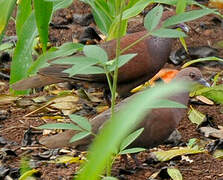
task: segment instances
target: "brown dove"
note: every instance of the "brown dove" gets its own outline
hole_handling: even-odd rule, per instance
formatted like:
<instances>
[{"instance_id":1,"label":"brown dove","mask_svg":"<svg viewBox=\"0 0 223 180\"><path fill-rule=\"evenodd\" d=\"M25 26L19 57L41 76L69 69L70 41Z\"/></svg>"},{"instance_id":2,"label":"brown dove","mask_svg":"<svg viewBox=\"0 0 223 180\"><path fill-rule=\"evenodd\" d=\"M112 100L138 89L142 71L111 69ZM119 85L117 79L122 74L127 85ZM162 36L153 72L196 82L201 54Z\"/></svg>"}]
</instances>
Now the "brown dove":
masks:
<instances>
[{"instance_id":1,"label":"brown dove","mask_svg":"<svg viewBox=\"0 0 223 180\"><path fill-rule=\"evenodd\" d=\"M163 143L170 135L175 129L179 123L181 119L185 116L186 109L172 108L158 108L148 112L140 124L134 129L144 128L143 132L130 146L136 147L140 147L149 148L156 146ZM69 130L62 133L52 136L48 137L44 137L40 139L40 143L50 148L55 148L67 146L77 147L84 147L88 145L92 142L93 136L89 136L83 139L70 144L69 140L78 132L76 131ZM205 85L209 84L204 80L200 70L196 68L190 67L191 68L186 68L180 71L173 80L186 81L194 81ZM90 120L90 124L92 125L92 132L96 134L103 125L110 117L111 113L110 110L107 110ZM185 93L180 93L170 97L169 100L175 101L182 104L187 106L189 99L189 92L183 92ZM134 96L138 96L135 94L127 98L122 101L115 106L115 111L118 111L120 108L122 106L132 99Z\"/></svg>"},{"instance_id":2,"label":"brown dove","mask_svg":"<svg viewBox=\"0 0 223 180\"><path fill-rule=\"evenodd\" d=\"M123 54L137 53L137 55L127 63L120 68L119 67L118 80L118 87L117 92L122 96L126 96L130 90L139 85L143 83L154 76L164 65L168 59L171 51L172 44L174 40L173 38L161 38L149 36L124 52ZM43 68L39 70L38 74L23 80L19 81L12 85L12 88L16 90L23 90L31 88L37 88L56 83L63 82L72 82L85 81L102 85L104 87L108 87L106 78L105 74L76 75L69 77L69 74L62 72L72 65L51 64L50 66ZM134 33L128 34L121 38L121 49L125 48L146 34L147 32L146 30ZM99 45L107 52L109 59L114 59L116 55L116 40L112 40ZM165 11L163 14L162 21L176 13L169 11Z\"/></svg>"}]
</instances>

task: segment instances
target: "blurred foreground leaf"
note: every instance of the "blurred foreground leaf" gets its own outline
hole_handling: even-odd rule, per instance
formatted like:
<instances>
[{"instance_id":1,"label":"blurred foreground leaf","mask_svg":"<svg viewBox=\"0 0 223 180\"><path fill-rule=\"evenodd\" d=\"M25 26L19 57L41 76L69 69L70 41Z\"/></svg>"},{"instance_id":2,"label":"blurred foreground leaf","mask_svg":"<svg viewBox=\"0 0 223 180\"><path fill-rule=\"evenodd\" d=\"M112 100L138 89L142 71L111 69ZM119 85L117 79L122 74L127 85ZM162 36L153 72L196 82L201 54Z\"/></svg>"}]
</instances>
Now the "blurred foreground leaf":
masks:
<instances>
[{"instance_id":1,"label":"blurred foreground leaf","mask_svg":"<svg viewBox=\"0 0 223 180\"><path fill-rule=\"evenodd\" d=\"M97 137L95 139L93 143L90 148L88 156L88 160L85 164L83 168L78 175L77 180L85 180L89 177L91 177L91 180L95 180L99 178L99 176L103 171L106 164L111 158L112 155L116 150L119 145L122 141L137 125L144 116L144 112L148 112L149 109L144 107L148 106L151 108L154 106L158 106L159 102L156 98L162 98L168 95L174 94L184 90L188 85L185 86L185 82L181 83L173 83L166 85L158 85L154 88L144 91L136 96L126 105L118 112L114 114L113 118L108 121L104 126ZM128 121L126 119L127 117Z\"/></svg>"}]
</instances>

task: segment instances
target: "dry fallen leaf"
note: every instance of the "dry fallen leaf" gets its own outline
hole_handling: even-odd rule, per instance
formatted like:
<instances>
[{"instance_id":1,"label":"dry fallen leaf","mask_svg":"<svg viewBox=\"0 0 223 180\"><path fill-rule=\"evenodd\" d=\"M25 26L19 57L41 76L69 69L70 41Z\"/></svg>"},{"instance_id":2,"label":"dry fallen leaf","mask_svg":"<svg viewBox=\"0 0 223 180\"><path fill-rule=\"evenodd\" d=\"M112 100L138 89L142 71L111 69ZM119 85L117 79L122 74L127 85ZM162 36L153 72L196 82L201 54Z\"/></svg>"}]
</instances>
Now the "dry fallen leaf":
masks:
<instances>
[{"instance_id":1,"label":"dry fallen leaf","mask_svg":"<svg viewBox=\"0 0 223 180\"><path fill-rule=\"evenodd\" d=\"M218 149L214 151L216 152L213 153L213 157L220 159L223 159L223 150L222 149Z\"/></svg>"},{"instance_id":2,"label":"dry fallen leaf","mask_svg":"<svg viewBox=\"0 0 223 180\"><path fill-rule=\"evenodd\" d=\"M206 116L197 110L195 109L191 106L190 107L190 108L188 112L188 117L191 122L196 124L199 125L204 121L205 121L206 117Z\"/></svg>"},{"instance_id":3,"label":"dry fallen leaf","mask_svg":"<svg viewBox=\"0 0 223 180\"><path fill-rule=\"evenodd\" d=\"M208 6L220 9L223 9L223 1L221 0L209 0Z\"/></svg>"},{"instance_id":4,"label":"dry fallen leaf","mask_svg":"<svg viewBox=\"0 0 223 180\"><path fill-rule=\"evenodd\" d=\"M196 96L195 98L200 101L208 105L214 105L214 102L207 98L207 97L200 95L201 96Z\"/></svg>"},{"instance_id":5,"label":"dry fallen leaf","mask_svg":"<svg viewBox=\"0 0 223 180\"><path fill-rule=\"evenodd\" d=\"M96 107L96 109L97 113L101 113L107 110L108 108L109 110L109 106L105 105L101 106L103 105L100 105Z\"/></svg>"},{"instance_id":6,"label":"dry fallen leaf","mask_svg":"<svg viewBox=\"0 0 223 180\"><path fill-rule=\"evenodd\" d=\"M72 163L81 163L85 162L81 159L79 158L81 157L76 157L64 155L65 156L60 156L55 159L56 160L48 161L50 163L57 163L55 164L63 163L67 164L67 163L71 164Z\"/></svg>"},{"instance_id":7,"label":"dry fallen leaf","mask_svg":"<svg viewBox=\"0 0 223 180\"><path fill-rule=\"evenodd\" d=\"M1 95L0 96L0 105L9 104L13 103L13 102L19 98L19 97L12 96L8 95L3 95L5 94Z\"/></svg>"},{"instance_id":8,"label":"dry fallen leaf","mask_svg":"<svg viewBox=\"0 0 223 180\"><path fill-rule=\"evenodd\" d=\"M160 161L167 161L177 156L180 156L188 154L193 154L202 153L205 151L203 150L199 150L191 148L185 147L187 148L170 149L172 150L165 151L161 150L161 151L152 152L151 155L153 157L157 160Z\"/></svg>"},{"instance_id":9,"label":"dry fallen leaf","mask_svg":"<svg viewBox=\"0 0 223 180\"><path fill-rule=\"evenodd\" d=\"M211 127L202 127L198 129L200 130L200 132L204 134L205 137L212 137L220 139L223 139L223 129L218 129Z\"/></svg>"},{"instance_id":10,"label":"dry fallen leaf","mask_svg":"<svg viewBox=\"0 0 223 180\"><path fill-rule=\"evenodd\" d=\"M167 172L171 178L173 180L183 180L183 178L179 170L180 169L178 169L174 167L169 167L168 169L167 167Z\"/></svg>"},{"instance_id":11,"label":"dry fallen leaf","mask_svg":"<svg viewBox=\"0 0 223 180\"><path fill-rule=\"evenodd\" d=\"M80 97L84 99L88 100L92 102L96 102L97 103L98 102L102 102L102 99L100 99L92 94L87 92L83 89L79 89L77 92Z\"/></svg>"}]
</instances>

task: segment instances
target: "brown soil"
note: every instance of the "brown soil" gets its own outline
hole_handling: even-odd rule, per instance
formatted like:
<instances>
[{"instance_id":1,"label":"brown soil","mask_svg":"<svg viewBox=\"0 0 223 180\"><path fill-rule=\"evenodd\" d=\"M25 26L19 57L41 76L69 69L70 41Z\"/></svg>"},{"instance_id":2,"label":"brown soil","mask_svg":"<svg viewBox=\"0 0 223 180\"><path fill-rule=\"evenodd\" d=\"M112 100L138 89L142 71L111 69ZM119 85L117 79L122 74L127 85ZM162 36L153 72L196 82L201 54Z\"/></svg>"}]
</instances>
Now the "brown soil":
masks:
<instances>
[{"instance_id":1,"label":"brown soil","mask_svg":"<svg viewBox=\"0 0 223 180\"><path fill-rule=\"evenodd\" d=\"M21 143L25 131L31 126L36 126L46 123L37 115L29 117L24 117L24 115L31 111L27 108L18 108L15 103L8 105L0 106L2 110L6 110L10 115L4 120L0 120L0 135L10 141L18 143L18 145L8 146L11 149L16 150L17 157L9 157L4 160L4 165L8 165L12 167L20 167L20 163L21 157L25 154L31 156L45 150L40 146L32 151L21 149ZM180 170L185 180L211 180L215 179L218 180L223 179L223 161L215 158L209 154L198 154L196 155L190 155L189 158L194 161L191 163L177 159L173 161L178 169ZM205 17L187 24L192 28L192 30L186 39L188 46L210 45L211 46L215 45L218 41L223 40L223 30L221 26L212 22L214 15L209 16ZM42 163L37 166L41 173L41 179L47 180L48 179L72 179L79 165L78 164L60 165L54 164ZM123 175L119 176L119 170L125 168L125 164L119 159L117 159L113 167L112 174L120 179L139 180L147 180L151 174L158 171L163 167L167 166L171 162L153 164L151 165L146 165L144 169L139 169L130 175ZM80 33L83 31L84 27L76 24L69 24L69 29L50 29L50 40L57 46L67 42L73 41L74 37L79 37ZM82 3L75 1L69 8L56 12L53 19L53 23L61 23L69 20L73 13L86 13L90 12L90 8ZM182 141L185 142L192 138L204 139L203 135L196 131L196 126L190 122L186 116L181 122L178 128L182 135ZM209 106L205 105L196 105L195 108L213 118L214 123L217 125L223 125L223 120L222 107L219 105ZM15 35L14 23L10 21L8 29L7 35ZM143 152L138 155L141 163L148 157L148 152ZM211 74L206 74L206 68L202 69L207 78L209 78ZM181 47L178 40L174 48ZM202 24L207 27L207 29L203 29L199 26ZM131 166L135 166L132 160L130 158ZM8 93L8 87L3 91ZM172 65L167 65L175 68L179 68ZM222 48L219 54L223 54ZM91 26L95 26L92 22ZM39 138L42 135L38 135Z\"/></svg>"}]
</instances>

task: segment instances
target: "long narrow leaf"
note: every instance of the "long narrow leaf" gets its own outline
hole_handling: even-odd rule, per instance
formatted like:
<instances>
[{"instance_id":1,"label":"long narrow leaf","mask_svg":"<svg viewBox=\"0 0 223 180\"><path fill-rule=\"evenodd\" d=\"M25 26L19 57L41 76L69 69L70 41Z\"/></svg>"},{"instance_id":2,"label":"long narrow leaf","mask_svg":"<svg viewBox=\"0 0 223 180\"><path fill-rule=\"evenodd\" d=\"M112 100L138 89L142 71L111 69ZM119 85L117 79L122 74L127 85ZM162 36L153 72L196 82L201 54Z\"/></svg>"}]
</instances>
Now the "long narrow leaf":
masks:
<instances>
[{"instance_id":1,"label":"long narrow leaf","mask_svg":"<svg viewBox=\"0 0 223 180\"><path fill-rule=\"evenodd\" d=\"M20 34L20 30L21 30L23 25L27 19L30 15L32 11L32 5L30 0L20 0L20 2L17 9L16 22L16 33L17 35Z\"/></svg>"},{"instance_id":2,"label":"long narrow leaf","mask_svg":"<svg viewBox=\"0 0 223 180\"><path fill-rule=\"evenodd\" d=\"M22 27L21 33L20 33L18 37L18 41L15 49L13 58L12 60L10 78L10 84L14 84L13 83L26 77L27 77L27 71L33 61L31 56L33 40L37 34L37 28L36 26L34 13L31 13L29 17L26 21ZM18 91L14 94L25 94L29 91Z\"/></svg>"},{"instance_id":3,"label":"long narrow leaf","mask_svg":"<svg viewBox=\"0 0 223 180\"><path fill-rule=\"evenodd\" d=\"M187 5L187 0L181 0L177 2L176 9L176 13L179 14L184 12Z\"/></svg>"},{"instance_id":4,"label":"long narrow leaf","mask_svg":"<svg viewBox=\"0 0 223 180\"><path fill-rule=\"evenodd\" d=\"M122 55L119 57L119 61L118 64L119 62L118 66L119 68L124 65L137 55L138 54L124 54L126 55ZM110 60L112 61L108 61L107 64L111 66L108 66L108 70L110 71L114 71L115 67L115 60Z\"/></svg>"},{"instance_id":5,"label":"long narrow leaf","mask_svg":"<svg viewBox=\"0 0 223 180\"><path fill-rule=\"evenodd\" d=\"M75 75L78 74L101 74L105 73L104 69L100 67L95 66L91 66L94 64L88 64L86 65L84 64L78 65L79 64L75 65L68 69L62 72L68 73L70 77Z\"/></svg>"},{"instance_id":6,"label":"long narrow leaf","mask_svg":"<svg viewBox=\"0 0 223 180\"><path fill-rule=\"evenodd\" d=\"M120 146L120 151L122 151L129 145L143 132L144 128L140 128L140 129L132 133L124 139L124 140Z\"/></svg>"},{"instance_id":7,"label":"long narrow leaf","mask_svg":"<svg viewBox=\"0 0 223 180\"><path fill-rule=\"evenodd\" d=\"M82 131L84 132L80 132L75 135L71 138L69 142L71 143L77 141L86 137L90 135L91 133L87 131Z\"/></svg>"},{"instance_id":8,"label":"long narrow leaf","mask_svg":"<svg viewBox=\"0 0 223 180\"><path fill-rule=\"evenodd\" d=\"M183 68L187 67L195 63L197 63L207 61L218 61L223 62L223 59L216 57L212 57L214 56L210 57L201 58L193 60L192 60L184 64L182 67Z\"/></svg>"},{"instance_id":9,"label":"long narrow leaf","mask_svg":"<svg viewBox=\"0 0 223 180\"><path fill-rule=\"evenodd\" d=\"M164 21L162 25L164 26L162 27L166 27L174 25L185 22L191 21L206 15L213 13L216 10L208 9L204 9L200 10L196 10L190 11L176 15L169 18L165 21Z\"/></svg>"},{"instance_id":10,"label":"long narrow leaf","mask_svg":"<svg viewBox=\"0 0 223 180\"><path fill-rule=\"evenodd\" d=\"M77 124L79 126L84 129L88 131L91 131L91 125L87 119L87 118L73 114L72 114L69 116L71 120Z\"/></svg>"},{"instance_id":11,"label":"long narrow leaf","mask_svg":"<svg viewBox=\"0 0 223 180\"><path fill-rule=\"evenodd\" d=\"M177 30L171 29L162 28L158 29L150 33L154 36L160 37L175 38L182 37L186 37L186 34L183 32Z\"/></svg>"},{"instance_id":12,"label":"long narrow leaf","mask_svg":"<svg viewBox=\"0 0 223 180\"><path fill-rule=\"evenodd\" d=\"M88 156L88 160L85 165L81 171L78 175L77 180L85 180L91 177L91 180L96 180L102 172L106 164L111 157L112 154L118 146L123 138L127 136L127 134L131 132L137 125L144 116L145 110L143 107L150 105L150 107L157 104L157 98L161 98L169 95L177 93L182 90L186 87L184 83L173 83L166 85L159 85L154 88L145 91L137 96L116 114L114 114L113 118L101 129L100 133L96 138L90 149L90 152ZM115 137L110 135L115 134ZM126 114L127 115L127 121L126 118ZM145 111L148 112L148 109Z\"/></svg>"},{"instance_id":13,"label":"long narrow leaf","mask_svg":"<svg viewBox=\"0 0 223 180\"><path fill-rule=\"evenodd\" d=\"M57 1L54 1L53 8L54 13L55 11L63 8L66 8L72 4L73 0L61 0Z\"/></svg>"},{"instance_id":14,"label":"long narrow leaf","mask_svg":"<svg viewBox=\"0 0 223 180\"><path fill-rule=\"evenodd\" d=\"M154 30L157 26L159 23L163 13L163 7L161 6L156 6L156 7L152 9L152 10L148 12L146 16L144 21L144 25L149 32Z\"/></svg>"},{"instance_id":15,"label":"long narrow leaf","mask_svg":"<svg viewBox=\"0 0 223 180\"><path fill-rule=\"evenodd\" d=\"M135 16L140 13L143 9L151 3L154 1L151 0L139 0L138 2L133 5L135 6L130 7L132 8L127 9L123 12L123 16L122 19L125 20Z\"/></svg>"},{"instance_id":16,"label":"long narrow leaf","mask_svg":"<svg viewBox=\"0 0 223 180\"><path fill-rule=\"evenodd\" d=\"M119 21L114 20L112 24L109 29L107 40L111 40L117 38L118 34L117 28L119 27ZM128 26L128 21L126 20L122 20L120 30L120 35L123 36L126 34L127 24Z\"/></svg>"},{"instance_id":17,"label":"long narrow leaf","mask_svg":"<svg viewBox=\"0 0 223 180\"><path fill-rule=\"evenodd\" d=\"M131 149L126 149L122 151L119 153L120 155L125 154L129 154L141 152L147 150L144 148L129 148Z\"/></svg>"},{"instance_id":18,"label":"long narrow leaf","mask_svg":"<svg viewBox=\"0 0 223 180\"><path fill-rule=\"evenodd\" d=\"M79 44L69 43L64 43L63 45L58 48L58 50L52 51L48 51L40 56L39 56L37 60L35 60L28 70L28 75L35 74L40 69L38 68L42 68L48 65L47 61L51 59L62 57L68 56L71 55L81 49L82 49L83 45Z\"/></svg>"},{"instance_id":19,"label":"long narrow leaf","mask_svg":"<svg viewBox=\"0 0 223 180\"><path fill-rule=\"evenodd\" d=\"M41 44L42 42L43 48L42 47L44 53L45 52L47 48L48 36L49 23L50 21L53 9L53 2L49 2L42 0L34 0L35 17L39 33Z\"/></svg>"},{"instance_id":20,"label":"long narrow leaf","mask_svg":"<svg viewBox=\"0 0 223 180\"><path fill-rule=\"evenodd\" d=\"M10 17L14 8L16 1L17 0L0 0L0 13L1 11L0 20L0 41L1 43L1 39L3 38L3 33L8 23Z\"/></svg>"}]
</instances>

